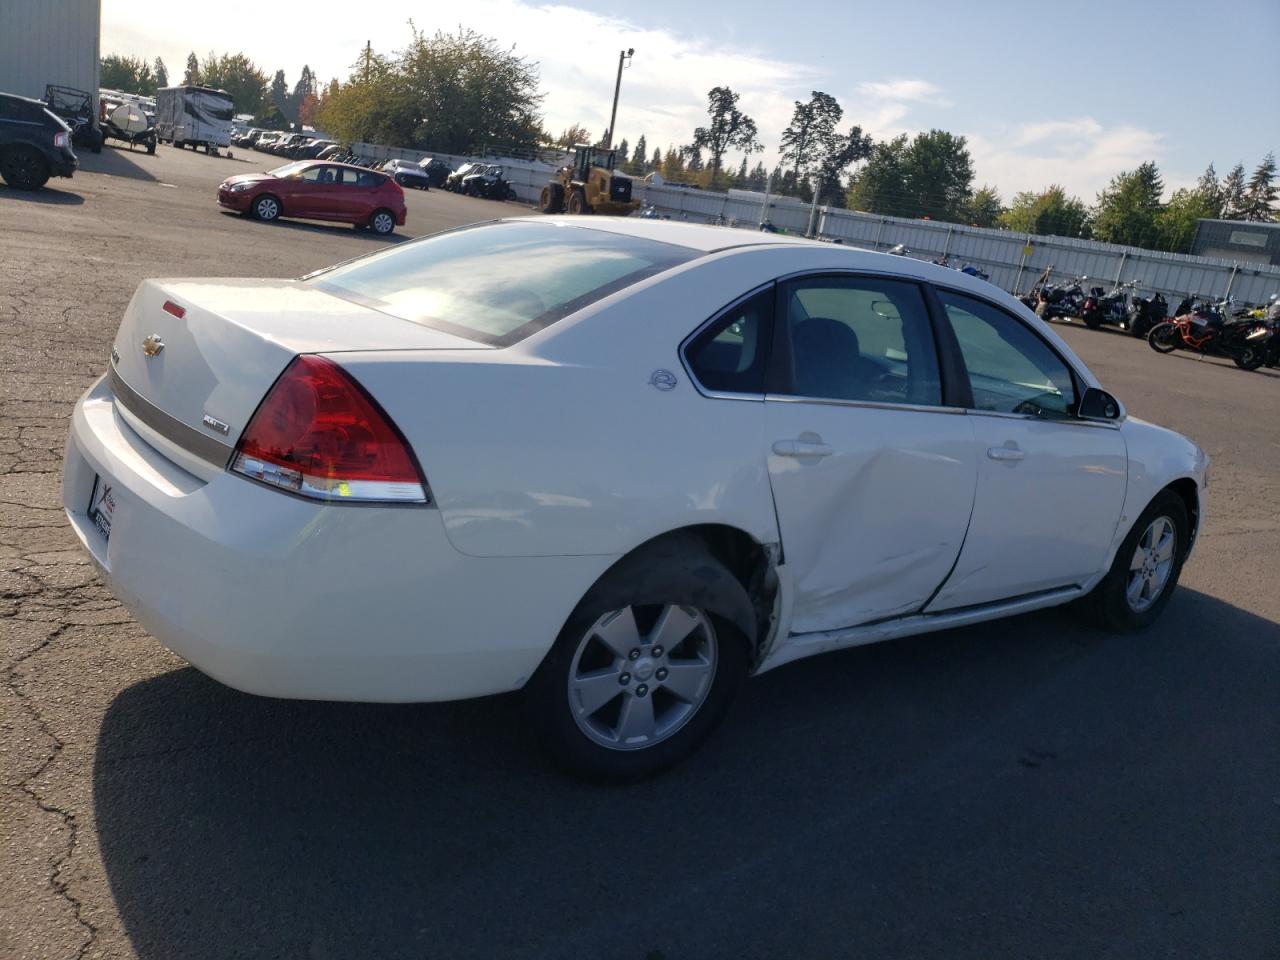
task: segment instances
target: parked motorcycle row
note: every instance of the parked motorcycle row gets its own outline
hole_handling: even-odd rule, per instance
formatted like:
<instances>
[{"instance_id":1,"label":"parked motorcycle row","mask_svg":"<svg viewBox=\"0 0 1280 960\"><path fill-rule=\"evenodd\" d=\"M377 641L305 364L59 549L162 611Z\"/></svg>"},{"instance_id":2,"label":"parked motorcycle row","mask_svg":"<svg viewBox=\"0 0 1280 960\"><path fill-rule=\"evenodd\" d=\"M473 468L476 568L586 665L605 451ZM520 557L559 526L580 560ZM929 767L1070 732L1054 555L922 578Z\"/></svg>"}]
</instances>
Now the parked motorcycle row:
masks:
<instances>
[{"instance_id":1,"label":"parked motorcycle row","mask_svg":"<svg viewBox=\"0 0 1280 960\"><path fill-rule=\"evenodd\" d=\"M1114 284L1110 290L1098 285L1090 285L1086 275L1049 283L1047 272L1028 294L1020 299L1044 319L1080 320L1092 330L1111 325L1145 339L1157 353L1167 354L1179 349L1231 359L1239 367L1246 370L1280 366L1280 295L1275 295L1263 306L1238 306L1232 298L1217 300L1196 294L1187 295L1170 313L1165 297L1157 291L1145 296L1137 291L1142 285L1132 281Z\"/></svg>"}]
</instances>

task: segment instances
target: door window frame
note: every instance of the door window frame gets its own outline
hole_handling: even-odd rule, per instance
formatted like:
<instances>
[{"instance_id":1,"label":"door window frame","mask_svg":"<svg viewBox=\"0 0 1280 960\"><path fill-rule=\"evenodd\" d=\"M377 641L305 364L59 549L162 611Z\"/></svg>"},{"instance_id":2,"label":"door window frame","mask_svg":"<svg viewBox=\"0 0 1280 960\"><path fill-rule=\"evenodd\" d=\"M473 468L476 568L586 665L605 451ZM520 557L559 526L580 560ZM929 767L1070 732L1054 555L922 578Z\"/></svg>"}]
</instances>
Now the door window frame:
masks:
<instances>
[{"instance_id":1,"label":"door window frame","mask_svg":"<svg viewBox=\"0 0 1280 960\"><path fill-rule=\"evenodd\" d=\"M930 307L946 330L947 350L952 352L962 379L962 392L965 401L964 412L969 415L1116 430L1120 429L1120 423L1082 418L1079 414L1079 406L1085 392L1089 387L1079 369L1062 354L1040 331L1008 309L979 294L944 284L926 283ZM1074 395L1074 408L1067 417L1055 418L1031 414L984 410L975 407L968 370L959 342L940 296L942 292L973 300L1005 316L1036 338L1064 367L1071 379Z\"/></svg>"},{"instance_id":2,"label":"door window frame","mask_svg":"<svg viewBox=\"0 0 1280 960\"><path fill-rule=\"evenodd\" d=\"M769 401L810 403L865 408L928 412L963 413L971 399L968 376L958 352L958 345L945 317L939 317L930 284L917 278L890 271L825 269L805 270L779 277L775 282L774 328L773 345L766 381L766 396ZM916 287L924 304L935 354L941 390L941 403L936 405L901 402L886 402L802 396L794 393L793 357L789 324L786 320L785 290L790 283L834 279L844 281L871 280L890 280Z\"/></svg>"},{"instance_id":3,"label":"door window frame","mask_svg":"<svg viewBox=\"0 0 1280 960\"><path fill-rule=\"evenodd\" d=\"M773 363L773 352L776 348L776 296L772 306L762 316L762 330L759 342L770 354L766 357L763 389L759 393L751 392L717 391L705 387L699 380L687 355L687 349L707 330L714 327L743 304L776 286L776 281L770 280L737 297L701 324L682 341L678 349L679 358L687 376L699 394L708 398L762 402L768 391Z\"/></svg>"}]
</instances>

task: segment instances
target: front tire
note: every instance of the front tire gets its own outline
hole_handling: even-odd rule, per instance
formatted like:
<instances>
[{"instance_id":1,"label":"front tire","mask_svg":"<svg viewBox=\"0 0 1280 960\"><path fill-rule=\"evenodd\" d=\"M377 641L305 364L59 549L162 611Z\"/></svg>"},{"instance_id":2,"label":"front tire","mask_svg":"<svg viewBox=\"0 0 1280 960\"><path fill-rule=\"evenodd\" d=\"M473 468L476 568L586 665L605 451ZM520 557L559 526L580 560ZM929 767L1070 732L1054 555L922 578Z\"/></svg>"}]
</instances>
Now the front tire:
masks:
<instances>
[{"instance_id":1,"label":"front tire","mask_svg":"<svg viewBox=\"0 0 1280 960\"><path fill-rule=\"evenodd\" d=\"M694 538L670 538L650 545L620 562L591 589L568 620L553 647L525 689L526 708L542 745L554 761L569 772L593 780L631 782L653 776L674 766L696 751L720 724L748 669L748 644L741 625L752 609L742 584Z\"/></svg>"},{"instance_id":2,"label":"front tire","mask_svg":"<svg viewBox=\"0 0 1280 960\"><path fill-rule=\"evenodd\" d=\"M1246 347L1241 353L1232 356L1233 362L1240 368L1247 371L1253 371L1262 366L1265 356L1262 350L1252 347Z\"/></svg>"},{"instance_id":3,"label":"front tire","mask_svg":"<svg viewBox=\"0 0 1280 960\"><path fill-rule=\"evenodd\" d=\"M271 222L277 220L281 214L281 208L279 200L270 194L258 197L254 202L251 208L255 217L265 222Z\"/></svg>"},{"instance_id":4,"label":"front tire","mask_svg":"<svg viewBox=\"0 0 1280 960\"><path fill-rule=\"evenodd\" d=\"M590 213L591 209L586 200L584 192L580 189L574 189L571 193L568 202L568 213L571 215L585 215Z\"/></svg>"},{"instance_id":5,"label":"front tire","mask_svg":"<svg viewBox=\"0 0 1280 960\"><path fill-rule=\"evenodd\" d=\"M19 145L0 154L0 174L8 185L20 190L33 191L42 187L49 179L48 165L39 152L30 147Z\"/></svg>"},{"instance_id":6,"label":"front tire","mask_svg":"<svg viewBox=\"0 0 1280 960\"><path fill-rule=\"evenodd\" d=\"M1161 354L1168 354L1177 349L1179 337L1176 326L1172 323L1167 321L1158 324L1151 329L1147 338L1152 349Z\"/></svg>"},{"instance_id":7,"label":"front tire","mask_svg":"<svg viewBox=\"0 0 1280 960\"><path fill-rule=\"evenodd\" d=\"M564 204L563 197L563 185L556 183L549 183L542 189L540 198L539 207L544 214L559 214L563 209Z\"/></svg>"},{"instance_id":8,"label":"front tire","mask_svg":"<svg viewBox=\"0 0 1280 960\"><path fill-rule=\"evenodd\" d=\"M1171 490L1163 490L1147 507L1120 546L1110 570L1084 601L1085 610L1093 622L1101 628L1119 632L1129 632L1145 629L1158 618L1175 590L1190 541L1190 523L1186 507L1181 497Z\"/></svg>"}]
</instances>

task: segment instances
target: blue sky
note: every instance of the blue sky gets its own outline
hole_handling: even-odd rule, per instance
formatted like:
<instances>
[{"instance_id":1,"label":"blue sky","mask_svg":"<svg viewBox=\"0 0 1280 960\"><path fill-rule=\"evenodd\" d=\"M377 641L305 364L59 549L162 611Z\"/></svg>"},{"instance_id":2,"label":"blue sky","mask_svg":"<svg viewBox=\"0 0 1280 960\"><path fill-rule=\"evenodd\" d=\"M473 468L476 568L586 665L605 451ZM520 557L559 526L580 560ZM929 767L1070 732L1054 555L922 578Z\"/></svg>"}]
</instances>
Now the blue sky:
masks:
<instances>
[{"instance_id":1,"label":"blue sky","mask_svg":"<svg viewBox=\"0 0 1280 960\"><path fill-rule=\"evenodd\" d=\"M171 0L103 0L103 51L162 57L179 74L188 51L243 50L268 72L283 67L292 82L305 61L323 78L344 76L366 38L387 53L404 44L410 14L422 30L453 29L459 22L494 36L541 63L547 127L555 132L578 121L598 135L606 125L618 49L635 46L636 58L624 77L617 134L633 141L644 132L651 148L685 143L704 116L707 89L725 83L741 93L740 107L757 120L770 164L794 102L818 88L838 97L848 123L859 123L877 137L941 127L969 138L979 183L994 183L1007 201L1015 191L1060 183L1089 202L1113 174L1155 158L1170 187L1190 184L1211 160L1222 174L1239 160L1250 170L1268 150L1280 151L1280 1L1240 0L1229 5L1183 2L959 3L790 0L786 3L654 0L624 7L602 0L541 4L524 0L468 0L466 4L356 5L318 0L304 7L229 0L173 14ZM355 32L330 27L353 8L361 11ZM313 14L332 8L333 18Z\"/></svg>"}]
</instances>

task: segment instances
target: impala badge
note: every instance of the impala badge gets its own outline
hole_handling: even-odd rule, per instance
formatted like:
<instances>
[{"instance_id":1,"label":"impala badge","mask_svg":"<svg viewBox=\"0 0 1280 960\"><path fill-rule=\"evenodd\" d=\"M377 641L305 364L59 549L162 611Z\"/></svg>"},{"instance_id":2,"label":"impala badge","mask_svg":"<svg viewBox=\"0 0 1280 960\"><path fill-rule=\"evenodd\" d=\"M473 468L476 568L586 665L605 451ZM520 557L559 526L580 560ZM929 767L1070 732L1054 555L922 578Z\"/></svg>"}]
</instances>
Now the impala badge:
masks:
<instances>
[{"instance_id":1,"label":"impala badge","mask_svg":"<svg viewBox=\"0 0 1280 960\"><path fill-rule=\"evenodd\" d=\"M202 417L202 424L207 427L224 435L229 435L229 425L222 421L207 414Z\"/></svg>"},{"instance_id":2,"label":"impala badge","mask_svg":"<svg viewBox=\"0 0 1280 960\"><path fill-rule=\"evenodd\" d=\"M148 357L154 357L158 355L163 351L165 345L159 334L153 334L146 337L142 342L142 351Z\"/></svg>"}]
</instances>

